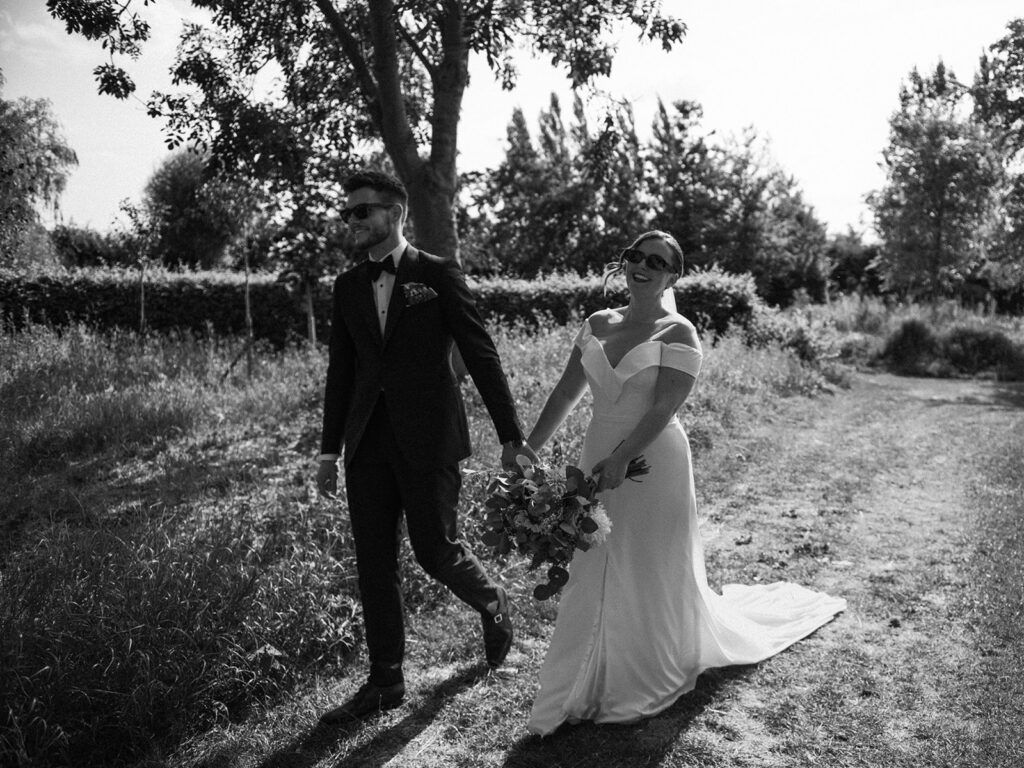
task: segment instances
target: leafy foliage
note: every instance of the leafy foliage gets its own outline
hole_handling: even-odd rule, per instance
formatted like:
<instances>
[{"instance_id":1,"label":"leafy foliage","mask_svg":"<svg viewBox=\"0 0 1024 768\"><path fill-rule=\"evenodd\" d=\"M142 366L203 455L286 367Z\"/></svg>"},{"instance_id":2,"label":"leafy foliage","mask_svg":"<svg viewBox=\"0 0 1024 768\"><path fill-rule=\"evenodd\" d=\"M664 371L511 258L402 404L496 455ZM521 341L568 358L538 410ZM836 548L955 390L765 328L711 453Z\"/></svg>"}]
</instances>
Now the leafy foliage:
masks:
<instances>
[{"instance_id":1,"label":"leafy foliage","mask_svg":"<svg viewBox=\"0 0 1024 768\"><path fill-rule=\"evenodd\" d=\"M846 233L837 235L830 239L826 252L826 257L831 267L829 278L831 288L841 293L858 293L868 295L878 295L882 289L881 279L878 273L877 262L879 247L875 244L865 244L860 234L850 228Z\"/></svg>"},{"instance_id":2,"label":"leafy foliage","mask_svg":"<svg viewBox=\"0 0 1024 768\"><path fill-rule=\"evenodd\" d=\"M887 176L886 186L871 198L877 229L883 241L879 262L887 287L916 296L937 297L959 284L976 265L984 249L986 232L995 216L996 193L1002 181L1001 157L985 126L963 115L962 100L966 92L940 62L931 76L922 78L915 69L900 92L900 109L891 117L890 144L883 154Z\"/></svg>"},{"instance_id":3,"label":"leafy foliage","mask_svg":"<svg viewBox=\"0 0 1024 768\"><path fill-rule=\"evenodd\" d=\"M713 143L699 132L700 106L693 102L678 102L670 109L661 103L650 142L640 143L627 105L609 105L599 131L590 128L582 101L575 101L572 122L566 125L558 100L552 95L551 106L540 114L535 142L520 109L512 113L505 159L496 169L465 178L467 204L461 220L467 268L486 274L501 272L528 277L555 269L585 272L598 270L641 232L654 228L673 232L684 250L686 271L717 265L730 272L752 274L760 294L773 304L788 305L801 292L821 301L827 295L827 270L824 229L792 179L778 169L752 131L739 142Z\"/></svg>"},{"instance_id":4,"label":"leafy foliage","mask_svg":"<svg viewBox=\"0 0 1024 768\"><path fill-rule=\"evenodd\" d=\"M989 374L1001 380L1018 381L1024 379L1024 347L1016 343L1000 330L972 324L956 323L938 332L920 318L911 318L903 321L885 341L880 358L896 372L913 375L948 376Z\"/></svg>"},{"instance_id":5,"label":"leafy foliage","mask_svg":"<svg viewBox=\"0 0 1024 768\"><path fill-rule=\"evenodd\" d=\"M546 600L557 594L569 579L568 567L576 551L586 551L603 543L611 529L611 522L596 495L597 481L575 466L567 464L560 472L546 466L528 463L521 457L516 468L498 473L489 483L484 508L487 531L481 539L498 555L508 555L513 549L530 559L530 571L547 565L546 580L536 586L533 593L536 600ZM650 469L641 456L631 460L625 478L638 482L635 478L648 473Z\"/></svg>"},{"instance_id":6,"label":"leafy foliage","mask_svg":"<svg viewBox=\"0 0 1024 768\"><path fill-rule=\"evenodd\" d=\"M107 269L74 271L32 276L0 270L0 309L4 325L17 328L28 322L55 324L84 323L103 328L138 328L139 273L129 270ZM245 333L243 276L231 273L181 273L146 270L146 327L155 331L177 331L200 335L235 335ZM491 322L534 327L545 322L564 324L625 299L625 290L613 286L610 297L604 294L601 277L558 274L535 280L500 278L471 280L479 310ZM757 307L762 304L749 276L734 276L714 269L685 276L675 287L678 306L706 333L721 335L732 326L749 327ZM287 283L265 274L251 277L255 337L279 346L305 337L304 306ZM314 312L320 338L324 338L330 310L330 282L315 283Z\"/></svg>"},{"instance_id":7,"label":"leafy foliage","mask_svg":"<svg viewBox=\"0 0 1024 768\"><path fill-rule=\"evenodd\" d=\"M0 272L0 305L5 326L18 328L28 322L58 325L84 323L107 329L137 329L139 325L139 272L125 269L103 269L31 276L12 272ZM151 269L146 271L145 311L147 328L157 332L183 332L199 335L243 335L245 331L244 277L233 273L174 273ZM262 275L251 279L254 335L278 346L303 338L305 326L304 309L285 283L279 282L272 276ZM323 284L317 308L318 322L325 328L329 312L329 286Z\"/></svg>"},{"instance_id":8,"label":"leafy foliage","mask_svg":"<svg viewBox=\"0 0 1024 768\"><path fill-rule=\"evenodd\" d=\"M211 269L223 261L227 250L243 233L256 212L257 196L251 185L208 172L208 159L202 153L184 149L171 154L156 169L147 183L144 194L145 207L153 232L150 256L169 268Z\"/></svg>"},{"instance_id":9,"label":"leafy foliage","mask_svg":"<svg viewBox=\"0 0 1024 768\"><path fill-rule=\"evenodd\" d=\"M279 3L266 0L192 0L213 13L215 30L189 25L183 33L174 74L176 84L191 87L194 94L153 94L149 111L168 120L168 143L206 145L224 168L273 183L291 197L295 210L308 209L315 215L337 204L337 182L367 148L384 150L410 191L410 213L419 242L429 251L453 257L458 248L453 207L457 186L457 133L471 55L482 56L504 87L511 88L517 80L513 57L524 48L564 69L575 87L611 71L615 49L609 33L620 25L635 27L643 38L669 48L683 39L686 26L660 12L660 2L569 0L555 4L541 0L447 0L441 3L424 0L351 2ZM136 56L150 29L131 11L132 0L48 0L50 13L65 21L68 31L98 40L113 52ZM124 98L135 86L115 64L96 70L101 90ZM268 98L254 91L253 75L268 64L280 73L280 88Z\"/></svg>"},{"instance_id":10,"label":"leafy foliage","mask_svg":"<svg viewBox=\"0 0 1024 768\"><path fill-rule=\"evenodd\" d=\"M71 267L90 267L128 265L134 261L132 243L120 233L102 233L89 228L62 224L55 227L50 234L51 239L62 264Z\"/></svg>"},{"instance_id":11,"label":"leafy foliage","mask_svg":"<svg viewBox=\"0 0 1024 768\"><path fill-rule=\"evenodd\" d=\"M541 112L538 122L538 138L535 144L522 111L516 108L508 127L506 157L497 168L465 180L469 211L464 219L468 245L465 259L468 268L476 272L513 274L527 278L554 271L572 270L582 274L598 270L638 233L646 217L640 200L643 186L643 162L631 112L626 106L608 107L602 127L596 132L590 127L582 98L574 98L572 123L566 124L558 97L552 93L549 108Z\"/></svg>"},{"instance_id":12,"label":"leafy foliage","mask_svg":"<svg viewBox=\"0 0 1024 768\"><path fill-rule=\"evenodd\" d=\"M51 111L50 101L43 99L35 100L24 98L11 101L0 98L0 266L9 266L16 262L19 247L33 225L38 224L38 206L49 206L56 210L71 167L77 165L77 156L67 144ZM0 71L0 89L5 81Z\"/></svg>"}]
</instances>

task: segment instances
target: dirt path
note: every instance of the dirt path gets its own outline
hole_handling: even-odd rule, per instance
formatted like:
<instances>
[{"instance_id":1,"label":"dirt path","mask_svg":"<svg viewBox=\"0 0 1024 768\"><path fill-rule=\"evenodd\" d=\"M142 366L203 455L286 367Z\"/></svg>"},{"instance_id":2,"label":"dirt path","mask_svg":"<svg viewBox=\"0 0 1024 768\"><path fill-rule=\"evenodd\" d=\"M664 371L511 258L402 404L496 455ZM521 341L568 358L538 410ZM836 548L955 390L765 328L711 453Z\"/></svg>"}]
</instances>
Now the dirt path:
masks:
<instances>
[{"instance_id":1,"label":"dirt path","mask_svg":"<svg viewBox=\"0 0 1024 768\"><path fill-rule=\"evenodd\" d=\"M697 689L660 716L626 728L578 726L541 741L525 735L525 722L547 636L521 634L512 657L519 674L480 681L452 667L438 668L437 659L449 637L433 637L429 620L414 621L409 703L374 723L325 739L294 738L304 726L294 718L277 726L293 736L288 746L254 761L256 765L343 766L578 766L787 766L1006 768L1023 766L1024 687L1018 681L1024 646L1012 623L994 633L987 623L988 576L977 565L979 553L991 550L992 527L981 525L984 494L1003 493L1018 532L1024 499L987 470L1011 445L1024 443L1024 387L982 382L913 379L858 373L849 388L808 400L790 400L754 434L697 460L697 485L711 583L791 580L847 598L848 610L828 626L762 665L706 673ZM338 690L320 690L297 709L314 712ZM1024 535L998 561L1024 556ZM552 608L522 598L521 610L540 614ZM455 634L472 637L471 617ZM549 631L551 615L531 624Z\"/></svg>"},{"instance_id":2,"label":"dirt path","mask_svg":"<svg viewBox=\"0 0 1024 768\"><path fill-rule=\"evenodd\" d=\"M800 757L819 765L1024 765L1024 753L996 755L981 745L988 715L983 699L990 686L983 663L995 641L972 623L968 606L984 599L986 586L969 564L975 551L987 545L974 504L980 473L1015 435L1024 435L1024 388L985 382L918 379L876 375L856 377L851 388L808 408L797 403L761 435L757 459L732 490L709 502L705 539L726 581L791 579L846 597L850 609L828 628L769 663L735 687L741 706L722 715L717 727L738 735L730 752L737 765L801 765ZM687 765L685 742L669 752L663 765ZM744 726L751 722L763 724L762 735ZM750 506L759 512L751 526Z\"/></svg>"}]
</instances>

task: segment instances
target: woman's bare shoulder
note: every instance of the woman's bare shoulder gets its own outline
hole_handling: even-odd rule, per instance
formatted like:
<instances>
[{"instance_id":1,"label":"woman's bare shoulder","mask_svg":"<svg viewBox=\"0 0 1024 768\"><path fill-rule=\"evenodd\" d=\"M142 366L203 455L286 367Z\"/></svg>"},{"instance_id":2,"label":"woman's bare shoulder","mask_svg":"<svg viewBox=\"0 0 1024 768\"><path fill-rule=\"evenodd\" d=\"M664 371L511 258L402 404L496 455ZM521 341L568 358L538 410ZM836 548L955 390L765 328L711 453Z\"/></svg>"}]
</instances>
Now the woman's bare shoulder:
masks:
<instances>
[{"instance_id":1,"label":"woman's bare shoulder","mask_svg":"<svg viewBox=\"0 0 1024 768\"><path fill-rule=\"evenodd\" d=\"M683 316L677 313L673 313L665 319L663 328L659 330L657 338L661 341L668 344L677 343L700 349L698 334L693 323Z\"/></svg>"},{"instance_id":2,"label":"woman's bare shoulder","mask_svg":"<svg viewBox=\"0 0 1024 768\"><path fill-rule=\"evenodd\" d=\"M606 308L595 312L588 317L587 321L590 326L591 330L595 335L602 336L606 335L610 328L622 321L622 308Z\"/></svg>"}]
</instances>

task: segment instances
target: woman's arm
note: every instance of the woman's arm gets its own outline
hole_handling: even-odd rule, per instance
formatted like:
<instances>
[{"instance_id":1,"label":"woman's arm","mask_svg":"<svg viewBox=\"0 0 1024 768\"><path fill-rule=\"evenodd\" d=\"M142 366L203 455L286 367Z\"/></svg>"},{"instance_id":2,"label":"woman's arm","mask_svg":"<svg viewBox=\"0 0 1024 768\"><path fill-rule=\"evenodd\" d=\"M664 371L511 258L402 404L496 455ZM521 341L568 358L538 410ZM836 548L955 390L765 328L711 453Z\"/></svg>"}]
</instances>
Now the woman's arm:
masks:
<instances>
[{"instance_id":1,"label":"woman's arm","mask_svg":"<svg viewBox=\"0 0 1024 768\"><path fill-rule=\"evenodd\" d=\"M526 443L536 451L540 450L564 421L583 395L586 385L586 380L581 360L582 353L579 347L574 345L563 373L549 395Z\"/></svg>"},{"instance_id":2,"label":"woman's arm","mask_svg":"<svg viewBox=\"0 0 1024 768\"><path fill-rule=\"evenodd\" d=\"M691 392L696 380L694 376L674 368L659 367L653 405L633 430L608 457L597 463L590 472L598 478L598 491L615 488L623 483L629 462L640 455L661 432L677 412Z\"/></svg>"}]
</instances>

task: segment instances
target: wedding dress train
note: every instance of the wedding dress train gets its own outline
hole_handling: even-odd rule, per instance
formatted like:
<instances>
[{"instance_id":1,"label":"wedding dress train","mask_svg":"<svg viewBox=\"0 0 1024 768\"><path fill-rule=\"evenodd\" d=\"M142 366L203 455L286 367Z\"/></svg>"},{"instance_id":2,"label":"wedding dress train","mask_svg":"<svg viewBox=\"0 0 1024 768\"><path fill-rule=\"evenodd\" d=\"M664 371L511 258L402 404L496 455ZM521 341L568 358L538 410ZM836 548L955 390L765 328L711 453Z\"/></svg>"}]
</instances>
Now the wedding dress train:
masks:
<instances>
[{"instance_id":1,"label":"wedding dress train","mask_svg":"<svg viewBox=\"0 0 1024 768\"><path fill-rule=\"evenodd\" d=\"M651 473L601 495L613 525L605 545L575 555L560 603L555 631L540 673L540 687L528 725L529 731L546 736L565 721L628 722L660 712L693 688L700 673L708 668L761 662L817 629L846 607L845 601L787 582L755 586L725 585L720 596L708 586L698 529L689 443L680 422L674 418L644 452ZM634 347L612 368L602 346L586 322L576 340L593 398L593 412L579 466L586 471L615 448L625 438L652 404L658 366L672 367L697 376L703 355L698 348L650 340Z\"/></svg>"}]
</instances>

